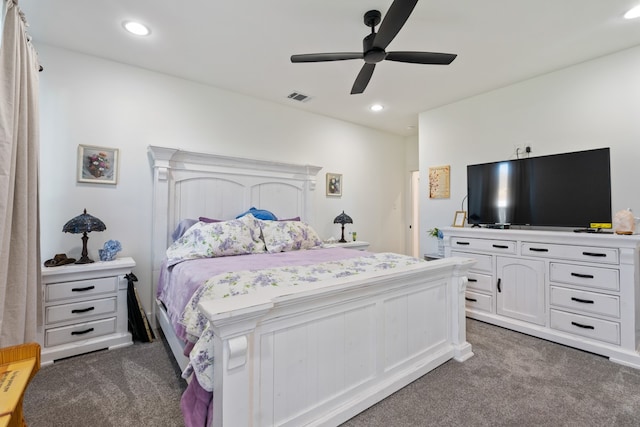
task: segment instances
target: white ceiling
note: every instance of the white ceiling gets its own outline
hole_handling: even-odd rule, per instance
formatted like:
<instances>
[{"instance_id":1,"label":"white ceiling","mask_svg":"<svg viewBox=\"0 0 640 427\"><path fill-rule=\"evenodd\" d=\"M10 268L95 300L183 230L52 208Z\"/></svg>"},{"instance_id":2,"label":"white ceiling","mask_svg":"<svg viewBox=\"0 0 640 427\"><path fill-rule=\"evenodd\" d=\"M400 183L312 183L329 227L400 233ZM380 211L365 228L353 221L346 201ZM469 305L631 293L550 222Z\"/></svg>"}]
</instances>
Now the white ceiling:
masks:
<instances>
[{"instance_id":1,"label":"white ceiling","mask_svg":"<svg viewBox=\"0 0 640 427\"><path fill-rule=\"evenodd\" d=\"M202 0L20 0L19 5L26 15L35 45L46 44L145 68L324 115L405 136L417 134L418 114L423 111L532 77L640 44L640 19L625 20L622 15L640 0L425 0L419 2L404 27L386 50L409 50L458 53L457 59L449 66L411 64L386 61L378 64L367 89L360 95L350 95L351 86L362 65L362 60L296 64L289 62L292 54L325 52L362 51L362 39L370 32L363 22L363 13L374 8L385 14L392 0L238 0L224 1ZM152 34L145 38L128 35L121 26L123 20L139 20L152 28ZM306 104L290 100L286 97L294 90L313 97ZM376 102L387 107L381 113L371 113L367 107Z\"/></svg>"}]
</instances>

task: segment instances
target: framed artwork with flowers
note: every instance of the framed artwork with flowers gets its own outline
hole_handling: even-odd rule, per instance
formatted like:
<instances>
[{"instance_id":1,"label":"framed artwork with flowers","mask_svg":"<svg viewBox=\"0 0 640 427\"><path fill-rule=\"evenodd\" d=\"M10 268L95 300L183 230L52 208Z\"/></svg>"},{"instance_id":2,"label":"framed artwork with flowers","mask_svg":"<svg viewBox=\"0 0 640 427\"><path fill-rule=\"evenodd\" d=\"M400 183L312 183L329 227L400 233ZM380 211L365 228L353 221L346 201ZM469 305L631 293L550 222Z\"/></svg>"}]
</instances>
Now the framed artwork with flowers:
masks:
<instances>
[{"instance_id":1,"label":"framed artwork with flowers","mask_svg":"<svg viewBox=\"0 0 640 427\"><path fill-rule=\"evenodd\" d=\"M77 181L85 183L112 184L117 184L118 170L118 158L119 150L114 148L101 147L85 145L78 145Z\"/></svg>"},{"instance_id":2,"label":"framed artwork with flowers","mask_svg":"<svg viewBox=\"0 0 640 427\"><path fill-rule=\"evenodd\" d=\"M333 196L338 197L342 196L342 174L328 173L326 175L326 196Z\"/></svg>"}]
</instances>

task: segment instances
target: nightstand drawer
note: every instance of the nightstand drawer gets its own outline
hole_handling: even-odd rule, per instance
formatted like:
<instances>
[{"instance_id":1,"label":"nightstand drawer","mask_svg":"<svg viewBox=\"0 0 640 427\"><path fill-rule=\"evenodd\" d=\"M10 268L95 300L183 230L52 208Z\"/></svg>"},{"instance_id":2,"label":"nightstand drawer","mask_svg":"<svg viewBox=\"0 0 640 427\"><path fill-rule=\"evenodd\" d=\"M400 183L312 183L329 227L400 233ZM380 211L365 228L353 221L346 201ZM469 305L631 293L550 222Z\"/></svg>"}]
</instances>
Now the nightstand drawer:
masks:
<instances>
[{"instance_id":1,"label":"nightstand drawer","mask_svg":"<svg viewBox=\"0 0 640 427\"><path fill-rule=\"evenodd\" d=\"M54 323L102 315L115 314L117 306L116 297L100 299L47 307L45 311L45 324L49 325Z\"/></svg>"},{"instance_id":2,"label":"nightstand drawer","mask_svg":"<svg viewBox=\"0 0 640 427\"><path fill-rule=\"evenodd\" d=\"M45 331L45 346L48 347L85 340L104 335L111 334L116 332L116 317L110 318L57 328L49 329Z\"/></svg>"},{"instance_id":3,"label":"nightstand drawer","mask_svg":"<svg viewBox=\"0 0 640 427\"><path fill-rule=\"evenodd\" d=\"M98 295L111 293L115 294L117 289L118 281L118 277L105 277L86 280L48 284L46 288L45 302L50 302L62 300L91 297Z\"/></svg>"},{"instance_id":4,"label":"nightstand drawer","mask_svg":"<svg viewBox=\"0 0 640 427\"><path fill-rule=\"evenodd\" d=\"M590 338L601 341L607 342L618 345L620 344L620 323L608 321L555 310L550 310L550 324L551 328Z\"/></svg>"}]
</instances>

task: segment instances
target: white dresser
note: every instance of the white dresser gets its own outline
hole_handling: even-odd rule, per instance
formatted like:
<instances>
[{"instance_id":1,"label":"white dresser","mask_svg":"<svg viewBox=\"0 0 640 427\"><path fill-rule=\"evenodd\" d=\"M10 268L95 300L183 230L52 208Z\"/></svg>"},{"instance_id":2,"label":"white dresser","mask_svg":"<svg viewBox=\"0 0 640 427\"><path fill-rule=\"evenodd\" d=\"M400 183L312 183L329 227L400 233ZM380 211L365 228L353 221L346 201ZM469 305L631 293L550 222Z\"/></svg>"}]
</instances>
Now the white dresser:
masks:
<instances>
[{"instance_id":1,"label":"white dresser","mask_svg":"<svg viewBox=\"0 0 640 427\"><path fill-rule=\"evenodd\" d=\"M41 365L49 364L58 359L106 348L116 348L132 344L131 335L128 331L127 288L128 283L125 277L136 264L132 258L124 257L112 261L87 264L70 264L57 267L43 267L40 297L38 339L41 346Z\"/></svg>"},{"instance_id":2,"label":"white dresser","mask_svg":"<svg viewBox=\"0 0 640 427\"><path fill-rule=\"evenodd\" d=\"M466 312L469 317L605 356L618 363L640 368L640 267L640 236L622 236L610 234L520 230L499 230L451 227L444 229L446 256L460 256L476 259L476 264L470 269L466 294Z\"/></svg>"}]
</instances>

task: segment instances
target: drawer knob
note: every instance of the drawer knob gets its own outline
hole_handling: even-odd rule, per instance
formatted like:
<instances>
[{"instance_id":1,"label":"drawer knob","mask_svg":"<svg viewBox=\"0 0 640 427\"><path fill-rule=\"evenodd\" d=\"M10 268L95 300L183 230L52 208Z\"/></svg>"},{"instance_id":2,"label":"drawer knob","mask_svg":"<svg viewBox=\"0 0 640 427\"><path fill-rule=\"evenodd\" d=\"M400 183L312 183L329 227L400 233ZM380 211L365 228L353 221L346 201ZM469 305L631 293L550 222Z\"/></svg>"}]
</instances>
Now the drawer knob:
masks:
<instances>
[{"instance_id":1,"label":"drawer knob","mask_svg":"<svg viewBox=\"0 0 640 427\"><path fill-rule=\"evenodd\" d=\"M465 296L465 300L468 301L473 302L477 302L477 299L466 297Z\"/></svg>"},{"instance_id":2,"label":"drawer knob","mask_svg":"<svg viewBox=\"0 0 640 427\"><path fill-rule=\"evenodd\" d=\"M83 331L75 331L71 332L71 335L81 335L89 333L95 330L93 329L95 328L90 328Z\"/></svg>"},{"instance_id":3,"label":"drawer knob","mask_svg":"<svg viewBox=\"0 0 640 427\"><path fill-rule=\"evenodd\" d=\"M72 288L72 292L82 292L91 290L95 289L95 286L92 285L90 286L79 288Z\"/></svg>"},{"instance_id":4,"label":"drawer knob","mask_svg":"<svg viewBox=\"0 0 640 427\"><path fill-rule=\"evenodd\" d=\"M467 282L475 282L479 281L476 279L470 278L466 279L469 281Z\"/></svg>"},{"instance_id":5,"label":"drawer knob","mask_svg":"<svg viewBox=\"0 0 640 427\"><path fill-rule=\"evenodd\" d=\"M500 245L494 244L492 245L494 248L503 249L507 249L510 247L506 245Z\"/></svg>"},{"instance_id":6,"label":"drawer knob","mask_svg":"<svg viewBox=\"0 0 640 427\"><path fill-rule=\"evenodd\" d=\"M590 325L585 325L575 322L572 321L571 324L580 328L587 329L595 330L595 327Z\"/></svg>"},{"instance_id":7,"label":"drawer knob","mask_svg":"<svg viewBox=\"0 0 640 427\"><path fill-rule=\"evenodd\" d=\"M588 304L594 304L594 301L591 300L587 300L574 297L571 297L571 300L576 302Z\"/></svg>"},{"instance_id":8,"label":"drawer knob","mask_svg":"<svg viewBox=\"0 0 640 427\"><path fill-rule=\"evenodd\" d=\"M94 307L87 307L89 308L79 309L74 309L70 312L74 314L81 313L85 313L91 311L95 309Z\"/></svg>"},{"instance_id":9,"label":"drawer knob","mask_svg":"<svg viewBox=\"0 0 640 427\"><path fill-rule=\"evenodd\" d=\"M530 247L529 249L530 251L539 252L547 252L550 250L546 248L542 248Z\"/></svg>"},{"instance_id":10,"label":"drawer knob","mask_svg":"<svg viewBox=\"0 0 640 427\"><path fill-rule=\"evenodd\" d=\"M461 245L466 246L471 244L468 242L456 241L457 246L458 245Z\"/></svg>"}]
</instances>

